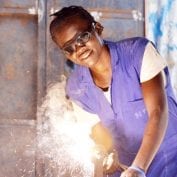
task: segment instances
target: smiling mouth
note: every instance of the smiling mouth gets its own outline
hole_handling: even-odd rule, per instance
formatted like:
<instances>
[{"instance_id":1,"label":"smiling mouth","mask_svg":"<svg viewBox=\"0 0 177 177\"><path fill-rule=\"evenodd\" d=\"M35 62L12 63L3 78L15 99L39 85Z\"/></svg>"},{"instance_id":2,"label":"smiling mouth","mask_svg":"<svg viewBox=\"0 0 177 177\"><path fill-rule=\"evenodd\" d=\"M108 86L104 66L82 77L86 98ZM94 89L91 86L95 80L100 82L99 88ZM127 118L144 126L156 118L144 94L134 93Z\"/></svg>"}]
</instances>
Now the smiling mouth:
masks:
<instances>
[{"instance_id":1,"label":"smiling mouth","mask_svg":"<svg viewBox=\"0 0 177 177\"><path fill-rule=\"evenodd\" d=\"M79 57L81 61L85 60L91 55L92 51L93 50L86 50L86 51L82 53Z\"/></svg>"}]
</instances>

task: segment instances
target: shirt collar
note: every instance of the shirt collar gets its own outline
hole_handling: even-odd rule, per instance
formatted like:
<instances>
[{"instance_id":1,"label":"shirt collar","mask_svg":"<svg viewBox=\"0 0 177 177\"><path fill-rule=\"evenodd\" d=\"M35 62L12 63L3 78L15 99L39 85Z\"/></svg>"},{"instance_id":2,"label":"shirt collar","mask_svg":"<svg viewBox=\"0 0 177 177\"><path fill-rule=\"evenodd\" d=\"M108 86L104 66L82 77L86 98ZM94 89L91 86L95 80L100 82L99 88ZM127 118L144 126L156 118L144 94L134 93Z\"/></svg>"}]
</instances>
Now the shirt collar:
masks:
<instances>
[{"instance_id":1,"label":"shirt collar","mask_svg":"<svg viewBox=\"0 0 177 177\"><path fill-rule=\"evenodd\" d=\"M108 47L110 52L111 60L112 70L114 71L115 68L118 64L119 56L118 58L117 48L117 44L114 42L104 40L104 45L105 43Z\"/></svg>"}]
</instances>

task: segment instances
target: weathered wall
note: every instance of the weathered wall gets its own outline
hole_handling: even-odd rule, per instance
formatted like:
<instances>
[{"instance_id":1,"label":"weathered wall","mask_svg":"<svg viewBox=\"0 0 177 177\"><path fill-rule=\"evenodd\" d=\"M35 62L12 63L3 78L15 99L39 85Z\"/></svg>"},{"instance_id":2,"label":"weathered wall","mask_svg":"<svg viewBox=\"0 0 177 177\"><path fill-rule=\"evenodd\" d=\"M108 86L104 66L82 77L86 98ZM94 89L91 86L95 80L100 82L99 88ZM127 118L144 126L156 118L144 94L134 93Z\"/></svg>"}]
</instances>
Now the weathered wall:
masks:
<instances>
[{"instance_id":1,"label":"weathered wall","mask_svg":"<svg viewBox=\"0 0 177 177\"><path fill-rule=\"evenodd\" d=\"M36 147L36 116L38 97L38 91L40 91L40 81L42 78L39 73L39 67L41 55L41 51L38 36L42 34L43 30L40 29L41 24L38 20L38 16L37 9L41 6L34 0L25 0L21 1L17 0L0 0L0 74L0 135L0 152L1 156L0 161L0 177L35 177L36 159L35 151ZM45 46L45 42L41 45Z\"/></svg>"},{"instance_id":2,"label":"weathered wall","mask_svg":"<svg viewBox=\"0 0 177 177\"><path fill-rule=\"evenodd\" d=\"M48 29L51 19L50 14L61 7L74 4L83 6L89 10L105 28L103 36L107 39L119 40L125 37L138 36L144 36L144 10L143 1L139 0L126 0L122 1L112 0L103 0L86 1L80 0L74 1L56 0L0 0L0 86L0 137L0 152L1 156L0 161L0 177L26 177L45 176L45 165L38 156L39 149L36 149L36 127L39 121L36 115L37 107L41 103L46 90L47 85L51 83L60 81L61 74L68 74L69 69L66 65L65 60L62 54L51 40Z\"/></svg>"}]
</instances>

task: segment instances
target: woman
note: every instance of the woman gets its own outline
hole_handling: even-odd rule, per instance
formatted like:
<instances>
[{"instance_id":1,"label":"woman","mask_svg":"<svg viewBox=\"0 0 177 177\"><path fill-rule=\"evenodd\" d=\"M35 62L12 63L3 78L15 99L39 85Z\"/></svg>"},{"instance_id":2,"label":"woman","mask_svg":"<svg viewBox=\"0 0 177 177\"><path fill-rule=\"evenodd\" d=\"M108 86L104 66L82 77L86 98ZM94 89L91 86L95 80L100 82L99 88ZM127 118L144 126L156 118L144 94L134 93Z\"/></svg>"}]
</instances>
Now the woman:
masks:
<instances>
[{"instance_id":1,"label":"woman","mask_svg":"<svg viewBox=\"0 0 177 177\"><path fill-rule=\"evenodd\" d=\"M52 38L68 59L76 64L74 70L67 81L66 91L69 97L78 104L85 110L99 116L100 122L94 127L97 128L103 126L109 130L113 138L113 146L106 150L111 151L114 147L118 153L120 161L129 167L122 173L117 172L115 162L104 172L113 176L130 177L141 177L146 175L148 177L177 177L177 106L171 86L168 69L164 60L155 49L151 42L144 38L137 37L115 42L102 40L101 35L103 28L101 24L95 21L93 17L84 8L77 6L70 6L62 9L54 14L54 18L50 25L50 30Z\"/></svg>"}]
</instances>

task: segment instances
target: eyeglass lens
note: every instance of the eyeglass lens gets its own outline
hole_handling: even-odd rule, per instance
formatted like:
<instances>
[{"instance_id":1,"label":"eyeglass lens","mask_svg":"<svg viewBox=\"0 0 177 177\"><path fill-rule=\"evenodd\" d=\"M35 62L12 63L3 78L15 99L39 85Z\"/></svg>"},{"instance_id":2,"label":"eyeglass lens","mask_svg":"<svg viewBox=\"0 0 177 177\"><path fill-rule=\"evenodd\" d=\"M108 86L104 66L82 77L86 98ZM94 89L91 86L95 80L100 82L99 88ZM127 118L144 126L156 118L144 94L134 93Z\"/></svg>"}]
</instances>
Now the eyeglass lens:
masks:
<instances>
[{"instance_id":1,"label":"eyeglass lens","mask_svg":"<svg viewBox=\"0 0 177 177\"><path fill-rule=\"evenodd\" d=\"M77 40L75 40L69 45L63 48L63 52L66 54L71 55L74 53L75 49L75 44L79 45L80 46L85 45L89 40L91 36L91 33L89 32L84 32L80 34L76 39Z\"/></svg>"}]
</instances>

